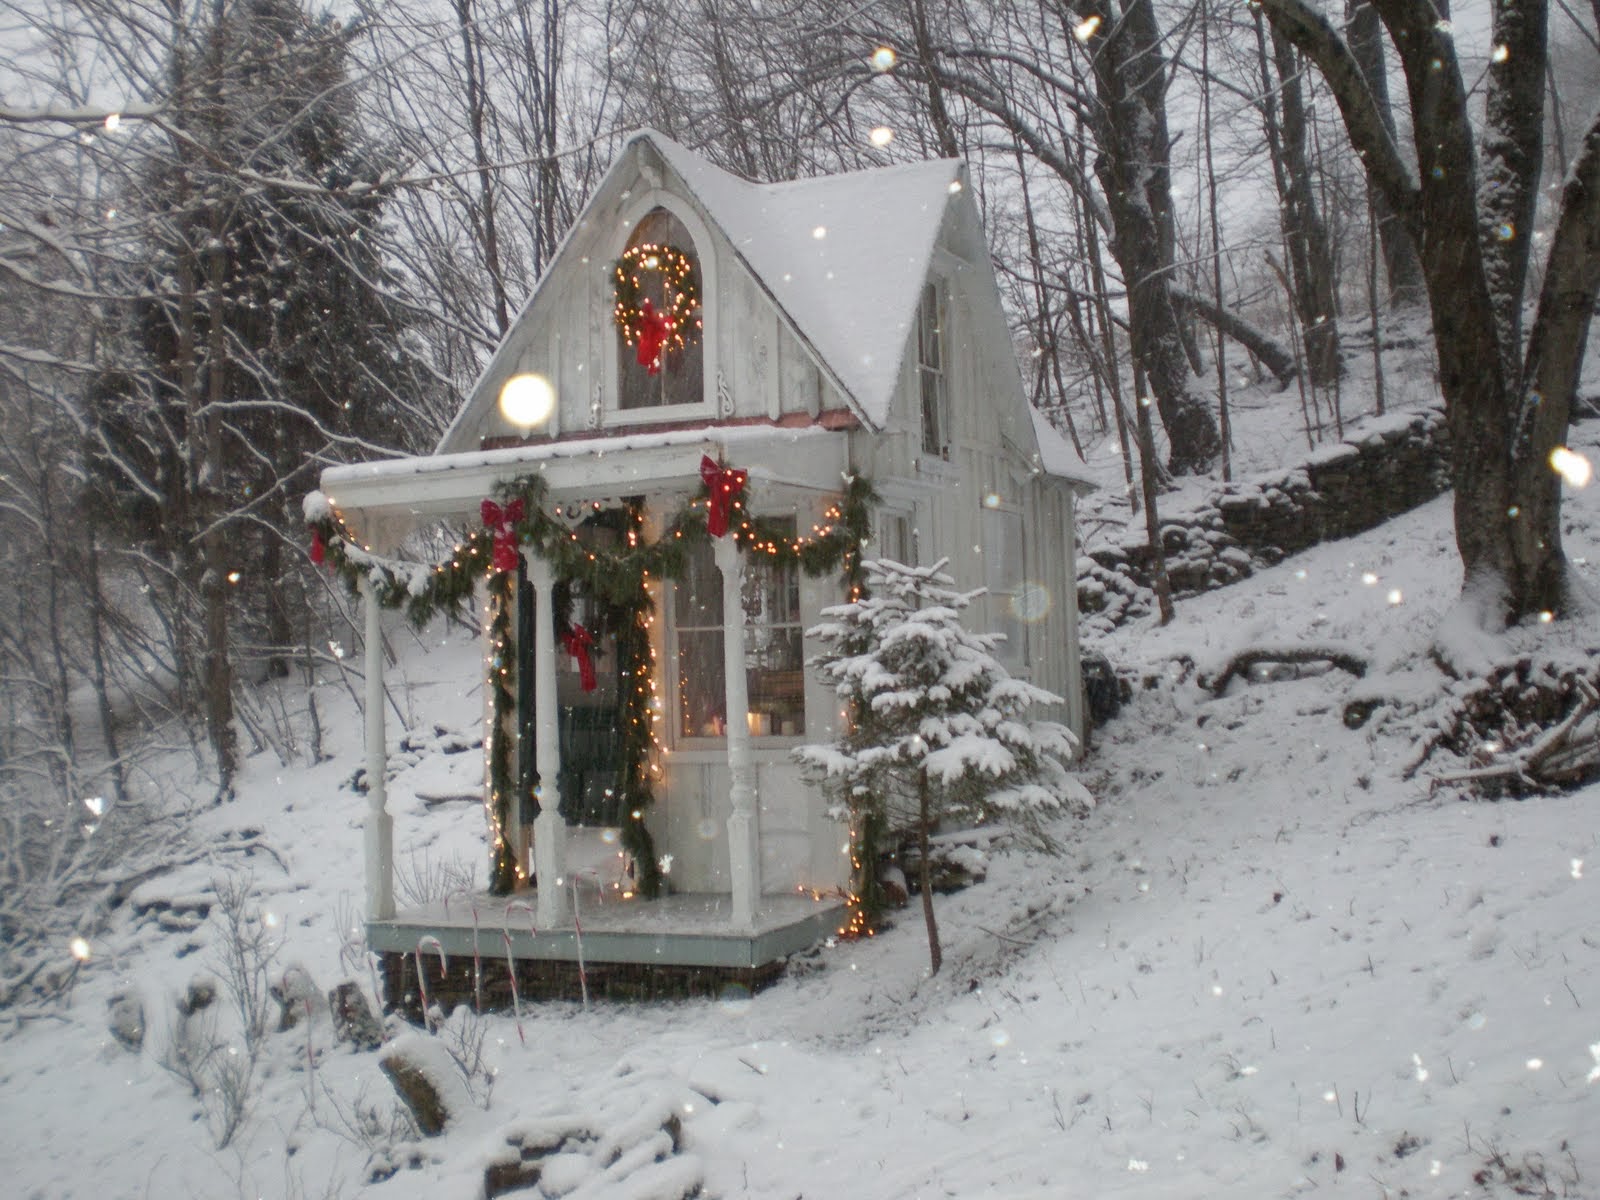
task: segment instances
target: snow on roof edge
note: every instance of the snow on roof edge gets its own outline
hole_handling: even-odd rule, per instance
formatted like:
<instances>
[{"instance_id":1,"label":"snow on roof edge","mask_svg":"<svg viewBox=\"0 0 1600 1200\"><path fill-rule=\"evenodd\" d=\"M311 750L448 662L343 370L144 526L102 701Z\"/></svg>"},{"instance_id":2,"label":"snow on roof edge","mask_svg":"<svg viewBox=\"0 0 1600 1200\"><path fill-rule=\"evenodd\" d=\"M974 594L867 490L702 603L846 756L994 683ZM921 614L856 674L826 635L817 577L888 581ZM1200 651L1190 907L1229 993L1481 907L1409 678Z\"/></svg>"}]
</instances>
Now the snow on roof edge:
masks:
<instances>
[{"instance_id":1,"label":"snow on roof edge","mask_svg":"<svg viewBox=\"0 0 1600 1200\"><path fill-rule=\"evenodd\" d=\"M1040 465L1047 474L1060 478L1074 485L1080 491L1096 490L1099 485L1089 476L1085 465L1072 445L1038 408L1030 402L1027 406L1039 448Z\"/></svg>"},{"instance_id":2,"label":"snow on roof edge","mask_svg":"<svg viewBox=\"0 0 1600 1200\"><path fill-rule=\"evenodd\" d=\"M532 465L556 459L707 443L726 445L767 440L790 442L845 437L845 433L816 425L795 428L756 424L737 426L713 426L579 438L490 449L431 454L327 467L320 476L320 491L328 494L343 484L442 474L454 470Z\"/></svg>"}]
</instances>

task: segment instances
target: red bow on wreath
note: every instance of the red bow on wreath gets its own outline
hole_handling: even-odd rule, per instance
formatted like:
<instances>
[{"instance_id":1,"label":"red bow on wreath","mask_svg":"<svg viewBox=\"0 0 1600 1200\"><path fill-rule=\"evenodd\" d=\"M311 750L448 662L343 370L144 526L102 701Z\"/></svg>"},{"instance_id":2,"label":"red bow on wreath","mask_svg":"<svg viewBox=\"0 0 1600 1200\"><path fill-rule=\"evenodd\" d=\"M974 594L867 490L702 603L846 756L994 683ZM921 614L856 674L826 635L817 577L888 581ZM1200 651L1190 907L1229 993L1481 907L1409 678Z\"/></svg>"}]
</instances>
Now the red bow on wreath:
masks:
<instances>
[{"instance_id":1,"label":"red bow on wreath","mask_svg":"<svg viewBox=\"0 0 1600 1200\"><path fill-rule=\"evenodd\" d=\"M640 306L637 332L638 336L637 363L647 368L647 374L654 376L660 372L662 354L668 340L675 331L676 323L666 313L657 312L649 299L645 299Z\"/></svg>"},{"instance_id":2,"label":"red bow on wreath","mask_svg":"<svg viewBox=\"0 0 1600 1200\"><path fill-rule=\"evenodd\" d=\"M702 479L710 493L707 520L707 532L714 537L722 536L727 532L729 515L733 501L741 494L748 480L748 472L742 469L722 468L707 456L703 456L700 471Z\"/></svg>"},{"instance_id":3,"label":"red bow on wreath","mask_svg":"<svg viewBox=\"0 0 1600 1200\"><path fill-rule=\"evenodd\" d=\"M563 637L564 646L568 654L577 659L580 676L580 686L584 692L592 692L597 686L597 679L590 651L593 641L593 637L582 624L574 623Z\"/></svg>"},{"instance_id":4,"label":"red bow on wreath","mask_svg":"<svg viewBox=\"0 0 1600 1200\"><path fill-rule=\"evenodd\" d=\"M326 547L320 529L313 527L311 531L311 544L309 554L311 561L316 565L321 565L325 562L326 554Z\"/></svg>"},{"instance_id":5,"label":"red bow on wreath","mask_svg":"<svg viewBox=\"0 0 1600 1200\"><path fill-rule=\"evenodd\" d=\"M480 514L484 525L493 531L493 566L498 571L516 571L518 564L515 527L524 517L524 504L521 498L512 499L504 508L491 499L484 499L480 506Z\"/></svg>"}]
</instances>

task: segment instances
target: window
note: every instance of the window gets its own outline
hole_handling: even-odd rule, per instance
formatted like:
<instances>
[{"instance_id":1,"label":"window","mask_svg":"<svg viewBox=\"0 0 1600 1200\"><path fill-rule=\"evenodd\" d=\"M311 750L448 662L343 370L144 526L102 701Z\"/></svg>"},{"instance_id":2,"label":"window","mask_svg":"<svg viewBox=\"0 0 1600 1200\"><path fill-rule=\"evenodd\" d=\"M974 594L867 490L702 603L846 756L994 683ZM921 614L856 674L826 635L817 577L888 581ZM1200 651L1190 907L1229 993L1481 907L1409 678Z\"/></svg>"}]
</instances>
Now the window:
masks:
<instances>
[{"instance_id":1,"label":"window","mask_svg":"<svg viewBox=\"0 0 1600 1200\"><path fill-rule=\"evenodd\" d=\"M1018 510L1001 506L991 500L985 502L981 517L985 581L991 600L991 611L995 632L1004 634L1006 639L997 649L996 656L1013 674L1024 674L1027 662L1026 627L1018 600L1026 597L1024 542L1022 514Z\"/></svg>"},{"instance_id":2,"label":"window","mask_svg":"<svg viewBox=\"0 0 1600 1200\"><path fill-rule=\"evenodd\" d=\"M918 365L921 410L922 446L925 453L948 459L950 446L949 411L943 324L945 307L937 284L929 282L924 287L917 315Z\"/></svg>"},{"instance_id":3,"label":"window","mask_svg":"<svg viewBox=\"0 0 1600 1200\"><path fill-rule=\"evenodd\" d=\"M757 737L802 735L805 731L803 633L800 610L798 569L792 564L779 566L753 557L746 560L742 595L750 732ZM677 658L679 728L683 737L724 737L726 730L726 710L721 578L709 544L703 542L692 550L686 569L675 584L673 600Z\"/></svg>"},{"instance_id":4,"label":"window","mask_svg":"<svg viewBox=\"0 0 1600 1200\"><path fill-rule=\"evenodd\" d=\"M885 511L880 518L880 529L876 552L873 557L886 559L906 565L916 565L915 533L908 516Z\"/></svg>"},{"instance_id":5,"label":"window","mask_svg":"<svg viewBox=\"0 0 1600 1200\"><path fill-rule=\"evenodd\" d=\"M660 355L658 369L652 374L649 363L640 363L640 341L636 335L631 343L620 327L616 332L618 353L618 408L625 411L642 410L701 403L704 398L704 361L700 306L696 304L688 308L691 327L684 331L684 346L667 349ZM647 214L630 235L624 256L642 247L660 246L682 253L699 275L699 265L692 238L679 218L659 207ZM638 294L631 298L641 307L647 300L655 313L668 314L686 309L678 301L673 272L647 253L638 256Z\"/></svg>"}]
</instances>

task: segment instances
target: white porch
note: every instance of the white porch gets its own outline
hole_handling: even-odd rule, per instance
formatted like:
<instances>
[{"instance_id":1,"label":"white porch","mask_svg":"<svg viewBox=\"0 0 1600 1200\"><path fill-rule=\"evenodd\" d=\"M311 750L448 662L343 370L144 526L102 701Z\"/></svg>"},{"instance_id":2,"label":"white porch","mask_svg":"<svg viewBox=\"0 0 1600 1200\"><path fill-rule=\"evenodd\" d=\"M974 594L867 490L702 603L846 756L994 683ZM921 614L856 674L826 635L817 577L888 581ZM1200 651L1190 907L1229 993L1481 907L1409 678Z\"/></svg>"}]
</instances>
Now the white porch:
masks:
<instances>
[{"instance_id":1,"label":"white porch","mask_svg":"<svg viewBox=\"0 0 1600 1200\"><path fill-rule=\"evenodd\" d=\"M333 469L323 475L324 492L352 529L376 549L390 548L423 521L440 518L474 519L478 505L501 481L536 472L548 481L550 504L589 504L637 494L669 511L697 491L702 455L749 470L751 491L820 497L838 495L847 459L843 433L762 425L720 430L710 439L704 430L579 440ZM793 831L774 830L773 845L763 844L757 756L752 753L743 637L725 637L724 641L726 816L718 835L726 849L728 892L667 896L657 901L615 901L582 913L585 937L594 937L595 961L749 971L780 960L836 927L839 903L818 901L803 893L770 894L763 880L762 857L794 842ZM394 831L384 789L385 743L380 611L370 600L366 607L366 738L369 785L365 864L369 942L386 959L414 952L420 940L433 936L450 956L470 952L472 921L465 909L396 911L393 882ZM561 776L556 680L562 652L557 643L553 610L554 574L548 561L524 555L534 606L532 665L535 757L544 780ZM503 899L481 898L479 933L492 928L496 954L500 949L499 923L482 915L521 905L533 919L508 927L514 959L576 962L578 934L570 887L533 887ZM570 879L565 821L551 801L526 832L513 802L505 835L514 847L531 843L531 871L538 881ZM729 536L712 542L722 583L723 628L740 629L742 557ZM657 843L658 855L671 855L674 847Z\"/></svg>"}]
</instances>

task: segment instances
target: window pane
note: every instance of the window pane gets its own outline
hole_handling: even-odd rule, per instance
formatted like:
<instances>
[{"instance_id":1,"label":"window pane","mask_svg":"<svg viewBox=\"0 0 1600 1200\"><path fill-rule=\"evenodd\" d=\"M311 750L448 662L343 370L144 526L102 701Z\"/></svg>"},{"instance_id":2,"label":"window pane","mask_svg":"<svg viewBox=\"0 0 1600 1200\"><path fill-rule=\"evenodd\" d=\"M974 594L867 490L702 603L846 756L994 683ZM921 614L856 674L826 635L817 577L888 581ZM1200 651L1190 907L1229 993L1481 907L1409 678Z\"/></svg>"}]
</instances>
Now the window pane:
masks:
<instances>
[{"instance_id":1,"label":"window pane","mask_svg":"<svg viewBox=\"0 0 1600 1200\"><path fill-rule=\"evenodd\" d=\"M677 580L674 589L674 612L677 628L722 628L722 591L721 574L715 564L710 544L702 541L691 548L683 574Z\"/></svg>"},{"instance_id":2,"label":"window pane","mask_svg":"<svg viewBox=\"0 0 1600 1200\"><path fill-rule=\"evenodd\" d=\"M618 352L618 408L624 410L697 403L703 401L703 348L699 328L689 331L684 349L663 352L660 370L653 375L637 361L637 344L630 346L619 329L616 333ZM640 222L628 240L628 247L644 244L669 245L683 252L699 265L691 235L681 221L665 209L655 209ZM640 274L640 301L648 299L657 311L670 312L672 308L662 272L646 271Z\"/></svg>"},{"instance_id":3,"label":"window pane","mask_svg":"<svg viewBox=\"0 0 1600 1200\"><path fill-rule=\"evenodd\" d=\"M947 457L949 437L945 374L942 351L941 305L937 286L931 283L924 286L917 319L918 341L918 360L923 450L927 453Z\"/></svg>"},{"instance_id":4,"label":"window pane","mask_svg":"<svg viewBox=\"0 0 1600 1200\"><path fill-rule=\"evenodd\" d=\"M680 632L678 638L678 660L680 707L680 726L684 737L719 737L725 734L726 709L723 634L720 629Z\"/></svg>"},{"instance_id":5,"label":"window pane","mask_svg":"<svg viewBox=\"0 0 1600 1200\"><path fill-rule=\"evenodd\" d=\"M1004 633L1007 640L999 649L997 657L1014 673L1020 673L1025 666L1027 649L1026 630L1016 611L1016 596L1024 585L1026 569L1022 518L1019 511L984 508L982 518L985 582L994 601L995 627L992 632Z\"/></svg>"},{"instance_id":6,"label":"window pane","mask_svg":"<svg viewBox=\"0 0 1600 1200\"><path fill-rule=\"evenodd\" d=\"M741 602L749 709L749 731L755 736L798 736L804 733L804 654L798 569L755 557L746 558ZM685 571L675 585L673 608L677 633L680 729L686 737L721 737L726 729L725 671L722 620L721 578L708 543L692 549Z\"/></svg>"},{"instance_id":7,"label":"window pane","mask_svg":"<svg viewBox=\"0 0 1600 1200\"><path fill-rule=\"evenodd\" d=\"M758 736L796 736L804 733L804 684L802 631L797 625L784 628L746 628L745 636L751 729Z\"/></svg>"}]
</instances>

